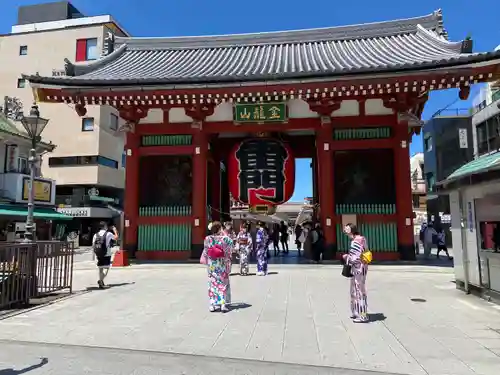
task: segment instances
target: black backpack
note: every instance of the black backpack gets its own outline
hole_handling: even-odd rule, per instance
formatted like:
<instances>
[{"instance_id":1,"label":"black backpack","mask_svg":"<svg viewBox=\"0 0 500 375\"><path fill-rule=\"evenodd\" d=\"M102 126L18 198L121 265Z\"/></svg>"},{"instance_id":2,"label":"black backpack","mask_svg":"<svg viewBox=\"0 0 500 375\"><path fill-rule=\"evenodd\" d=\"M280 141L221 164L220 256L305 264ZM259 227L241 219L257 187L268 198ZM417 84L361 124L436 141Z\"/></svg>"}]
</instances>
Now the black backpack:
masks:
<instances>
[{"instance_id":1,"label":"black backpack","mask_svg":"<svg viewBox=\"0 0 500 375\"><path fill-rule=\"evenodd\" d=\"M96 237L94 245L94 252L97 257L105 257L107 253L106 238L107 232L106 232L102 235L98 234L97 232Z\"/></svg>"}]
</instances>

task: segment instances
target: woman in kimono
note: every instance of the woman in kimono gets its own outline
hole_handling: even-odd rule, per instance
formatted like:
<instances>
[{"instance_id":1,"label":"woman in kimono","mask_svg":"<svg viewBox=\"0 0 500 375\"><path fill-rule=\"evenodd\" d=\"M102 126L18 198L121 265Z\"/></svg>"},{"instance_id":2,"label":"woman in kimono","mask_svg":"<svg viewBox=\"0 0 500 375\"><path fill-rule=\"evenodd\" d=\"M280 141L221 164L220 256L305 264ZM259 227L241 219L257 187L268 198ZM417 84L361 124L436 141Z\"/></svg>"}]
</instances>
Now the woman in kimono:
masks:
<instances>
[{"instance_id":1,"label":"woman in kimono","mask_svg":"<svg viewBox=\"0 0 500 375\"><path fill-rule=\"evenodd\" d=\"M219 307L221 312L228 312L227 305L231 303L231 294L229 277L231 268L231 258L233 247L233 242L222 230L222 224L218 220L209 225L209 230L211 234L206 237L204 241L204 249L202 254L201 263L207 264L208 278L209 312L215 312ZM223 250L223 256L218 258L211 258L209 255L214 248Z\"/></svg>"},{"instance_id":2,"label":"woman in kimono","mask_svg":"<svg viewBox=\"0 0 500 375\"><path fill-rule=\"evenodd\" d=\"M247 226L244 222L241 226L240 231L236 238L236 244L239 256L240 271L240 275L244 276L249 274L249 258L252 248L252 239L247 227Z\"/></svg>"},{"instance_id":3,"label":"woman in kimono","mask_svg":"<svg viewBox=\"0 0 500 375\"><path fill-rule=\"evenodd\" d=\"M259 223L257 226L258 229L256 235L256 246L257 268L257 276L263 276L267 275L268 269L268 260L267 256L269 239L267 232L263 223Z\"/></svg>"},{"instance_id":4,"label":"woman in kimono","mask_svg":"<svg viewBox=\"0 0 500 375\"><path fill-rule=\"evenodd\" d=\"M363 263L360 257L367 248L366 239L362 236L357 228L354 224L347 224L344 228L344 232L351 240L349 252L342 257L345 263L351 266L351 272L353 276L350 279L351 317L355 323L361 323L368 322L367 305L366 278L367 277L368 265Z\"/></svg>"}]
</instances>

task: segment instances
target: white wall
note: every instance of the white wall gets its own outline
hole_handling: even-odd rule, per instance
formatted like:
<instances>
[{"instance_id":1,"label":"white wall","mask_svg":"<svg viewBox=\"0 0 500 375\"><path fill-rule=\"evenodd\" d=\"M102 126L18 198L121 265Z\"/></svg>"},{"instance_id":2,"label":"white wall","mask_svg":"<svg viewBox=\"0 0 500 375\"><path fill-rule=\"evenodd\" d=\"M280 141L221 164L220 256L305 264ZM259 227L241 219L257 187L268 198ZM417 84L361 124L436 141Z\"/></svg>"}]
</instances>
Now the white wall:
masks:
<instances>
[{"instance_id":1,"label":"white wall","mask_svg":"<svg viewBox=\"0 0 500 375\"><path fill-rule=\"evenodd\" d=\"M498 206L493 206L489 208L484 207L484 203L479 203L476 208L476 201L492 194L500 194L500 181L491 183L462 188L462 202L463 212L460 212L459 191L450 192L450 206L452 221L451 231L454 244L459 244L454 252L454 259L455 279L461 281L465 281L464 266L464 261L462 255L462 247L463 247L469 262L468 278L469 283L476 286L480 286L480 272L479 249L480 234L478 230L479 226L479 221L491 215L491 210ZM461 224L461 219L464 219L465 244L462 243ZM469 221L469 203L471 204L472 222L472 226Z\"/></svg>"}]
</instances>

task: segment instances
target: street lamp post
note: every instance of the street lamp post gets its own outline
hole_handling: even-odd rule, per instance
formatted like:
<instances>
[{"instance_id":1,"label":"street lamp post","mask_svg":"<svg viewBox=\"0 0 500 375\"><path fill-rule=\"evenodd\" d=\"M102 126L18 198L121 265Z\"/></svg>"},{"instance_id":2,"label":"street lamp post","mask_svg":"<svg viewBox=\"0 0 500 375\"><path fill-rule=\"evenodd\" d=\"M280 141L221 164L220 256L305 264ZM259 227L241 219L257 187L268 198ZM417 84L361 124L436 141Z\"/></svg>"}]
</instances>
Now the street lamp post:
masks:
<instances>
[{"instance_id":1,"label":"street lamp post","mask_svg":"<svg viewBox=\"0 0 500 375\"><path fill-rule=\"evenodd\" d=\"M30 169L30 173L28 197L28 210L26 222L25 242L32 242L34 238L34 187L36 164L37 159L36 146L40 142L42 133L49 120L40 117L40 113L37 105L34 103L28 116L22 116L21 123L31 139L31 148L29 152L29 156L28 161Z\"/></svg>"}]
</instances>

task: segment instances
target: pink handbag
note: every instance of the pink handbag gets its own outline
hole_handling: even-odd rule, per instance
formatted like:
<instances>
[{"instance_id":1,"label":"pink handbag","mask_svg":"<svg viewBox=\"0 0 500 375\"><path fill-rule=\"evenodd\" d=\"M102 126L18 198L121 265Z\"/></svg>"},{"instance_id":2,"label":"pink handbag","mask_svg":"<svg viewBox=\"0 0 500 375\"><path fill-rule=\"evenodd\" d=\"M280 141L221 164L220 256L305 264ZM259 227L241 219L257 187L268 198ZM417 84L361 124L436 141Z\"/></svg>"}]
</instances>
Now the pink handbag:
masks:
<instances>
[{"instance_id":1,"label":"pink handbag","mask_svg":"<svg viewBox=\"0 0 500 375\"><path fill-rule=\"evenodd\" d=\"M200 264L202 264L206 265L208 262L207 258L203 253L200 258Z\"/></svg>"}]
</instances>

